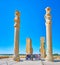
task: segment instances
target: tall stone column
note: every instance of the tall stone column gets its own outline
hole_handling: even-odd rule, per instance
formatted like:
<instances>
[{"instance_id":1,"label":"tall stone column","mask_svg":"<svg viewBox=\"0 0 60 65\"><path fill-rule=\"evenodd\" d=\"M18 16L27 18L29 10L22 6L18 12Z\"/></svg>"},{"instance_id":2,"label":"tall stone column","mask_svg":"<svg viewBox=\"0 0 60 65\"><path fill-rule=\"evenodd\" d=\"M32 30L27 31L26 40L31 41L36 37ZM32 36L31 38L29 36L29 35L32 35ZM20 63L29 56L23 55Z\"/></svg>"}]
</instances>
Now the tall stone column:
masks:
<instances>
[{"instance_id":1,"label":"tall stone column","mask_svg":"<svg viewBox=\"0 0 60 65\"><path fill-rule=\"evenodd\" d=\"M33 53L32 42L30 38L27 38L26 41L26 55L31 55Z\"/></svg>"},{"instance_id":2,"label":"tall stone column","mask_svg":"<svg viewBox=\"0 0 60 65\"><path fill-rule=\"evenodd\" d=\"M40 50L41 58L45 58L46 56L45 44L45 39L46 38L42 37L40 39Z\"/></svg>"},{"instance_id":3,"label":"tall stone column","mask_svg":"<svg viewBox=\"0 0 60 65\"><path fill-rule=\"evenodd\" d=\"M46 10L45 18L46 22L45 21L46 27L46 40L47 50L46 48L47 51L47 55L46 60L51 61L53 61L52 48L52 41L51 28L51 21L50 8L48 7L44 10Z\"/></svg>"},{"instance_id":4,"label":"tall stone column","mask_svg":"<svg viewBox=\"0 0 60 65\"><path fill-rule=\"evenodd\" d=\"M15 27L14 34L14 55L13 59L16 61L20 61L19 52L19 32L20 20L20 14L18 10L17 12L16 10L15 15L14 22L15 20L14 29Z\"/></svg>"}]
</instances>

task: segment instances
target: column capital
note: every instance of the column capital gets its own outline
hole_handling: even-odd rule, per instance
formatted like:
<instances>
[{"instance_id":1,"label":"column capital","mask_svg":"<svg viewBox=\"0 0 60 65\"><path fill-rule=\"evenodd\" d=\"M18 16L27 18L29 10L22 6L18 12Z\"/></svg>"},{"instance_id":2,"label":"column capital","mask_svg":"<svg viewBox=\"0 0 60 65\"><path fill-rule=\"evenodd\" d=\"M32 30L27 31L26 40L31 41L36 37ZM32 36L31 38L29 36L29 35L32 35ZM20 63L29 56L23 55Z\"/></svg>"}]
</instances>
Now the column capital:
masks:
<instances>
[{"instance_id":1,"label":"column capital","mask_svg":"<svg viewBox=\"0 0 60 65\"><path fill-rule=\"evenodd\" d=\"M14 27L18 27L19 29L20 17L20 12L17 10L16 9L14 21L15 21Z\"/></svg>"},{"instance_id":2,"label":"column capital","mask_svg":"<svg viewBox=\"0 0 60 65\"><path fill-rule=\"evenodd\" d=\"M46 10L46 14L50 14L51 9L49 8L51 7L46 7L45 10Z\"/></svg>"},{"instance_id":3,"label":"column capital","mask_svg":"<svg viewBox=\"0 0 60 65\"><path fill-rule=\"evenodd\" d=\"M52 22L50 21L51 19L50 11L51 11L50 7L48 7L44 10L46 10L45 18L46 22Z\"/></svg>"}]
</instances>

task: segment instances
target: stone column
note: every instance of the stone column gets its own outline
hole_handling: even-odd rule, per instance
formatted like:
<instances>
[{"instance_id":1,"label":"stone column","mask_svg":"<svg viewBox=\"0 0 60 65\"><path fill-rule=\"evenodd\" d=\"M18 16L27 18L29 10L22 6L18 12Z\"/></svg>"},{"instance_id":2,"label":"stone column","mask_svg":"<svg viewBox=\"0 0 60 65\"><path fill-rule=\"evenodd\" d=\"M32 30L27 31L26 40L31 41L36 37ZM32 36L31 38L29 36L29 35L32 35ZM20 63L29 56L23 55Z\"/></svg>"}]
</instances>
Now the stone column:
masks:
<instances>
[{"instance_id":1,"label":"stone column","mask_svg":"<svg viewBox=\"0 0 60 65\"><path fill-rule=\"evenodd\" d=\"M46 60L51 61L53 60L52 51L52 41L51 28L51 21L50 8L48 7L44 10L46 10L45 18L46 22L45 21L46 27L46 39L47 51L47 55Z\"/></svg>"},{"instance_id":2,"label":"stone column","mask_svg":"<svg viewBox=\"0 0 60 65\"><path fill-rule=\"evenodd\" d=\"M30 38L27 38L26 41L26 53L27 55L31 55L33 52L32 46L32 42Z\"/></svg>"},{"instance_id":3,"label":"stone column","mask_svg":"<svg viewBox=\"0 0 60 65\"><path fill-rule=\"evenodd\" d=\"M18 10L17 12L16 10L15 15L14 22L15 20L14 29L15 27L14 34L14 58L12 58L16 61L20 61L19 52L19 32L20 20L20 14Z\"/></svg>"},{"instance_id":4,"label":"stone column","mask_svg":"<svg viewBox=\"0 0 60 65\"><path fill-rule=\"evenodd\" d=\"M45 44L45 39L46 38L42 37L40 39L40 47L41 45L40 50L41 58L45 58L46 56Z\"/></svg>"}]
</instances>

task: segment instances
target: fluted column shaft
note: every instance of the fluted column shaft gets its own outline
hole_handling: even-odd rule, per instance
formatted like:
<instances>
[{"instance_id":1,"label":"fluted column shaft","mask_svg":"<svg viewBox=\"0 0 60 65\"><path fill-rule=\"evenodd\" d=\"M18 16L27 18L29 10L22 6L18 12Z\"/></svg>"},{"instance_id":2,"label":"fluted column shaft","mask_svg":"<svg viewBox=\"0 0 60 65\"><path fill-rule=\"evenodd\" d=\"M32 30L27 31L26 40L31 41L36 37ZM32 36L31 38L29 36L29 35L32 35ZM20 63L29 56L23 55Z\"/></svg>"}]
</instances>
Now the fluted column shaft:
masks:
<instances>
[{"instance_id":1,"label":"fluted column shaft","mask_svg":"<svg viewBox=\"0 0 60 65\"><path fill-rule=\"evenodd\" d=\"M14 21L15 21L14 28L15 28L14 31L14 60L16 61L20 61L19 52L19 30L20 24L20 20L19 16L20 18L20 13L17 11L16 10Z\"/></svg>"},{"instance_id":2,"label":"fluted column shaft","mask_svg":"<svg viewBox=\"0 0 60 65\"><path fill-rule=\"evenodd\" d=\"M46 23L46 39L47 51L47 55L46 60L51 61L53 60L52 53L52 36L51 32L52 34L51 29L51 21L50 8L48 6L46 9L45 21L46 19L45 25Z\"/></svg>"}]
</instances>

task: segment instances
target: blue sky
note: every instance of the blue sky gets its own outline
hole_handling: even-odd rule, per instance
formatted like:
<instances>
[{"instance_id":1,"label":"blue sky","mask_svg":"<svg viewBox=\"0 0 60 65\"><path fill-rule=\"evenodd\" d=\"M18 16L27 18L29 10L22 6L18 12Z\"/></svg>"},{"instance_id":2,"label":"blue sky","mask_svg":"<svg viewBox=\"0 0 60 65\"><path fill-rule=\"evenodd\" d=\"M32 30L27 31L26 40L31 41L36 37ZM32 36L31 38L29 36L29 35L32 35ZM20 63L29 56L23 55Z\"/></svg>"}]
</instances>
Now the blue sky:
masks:
<instances>
[{"instance_id":1,"label":"blue sky","mask_svg":"<svg viewBox=\"0 0 60 65\"><path fill-rule=\"evenodd\" d=\"M14 17L15 17L14 15L16 10L19 10L21 12L20 21L20 34L19 38L20 36L19 43L20 45L19 50L20 48L19 52L22 54L27 52L25 52L26 50L26 38L28 38L28 37L32 39L32 43L33 49L34 52L32 53L41 53L39 52L40 44L40 37L42 36L46 37L46 32L44 15L45 15L45 9L48 5L51 9L52 23L52 39L53 53L59 53L60 55L60 1L58 0L59 1L55 0L54 1L52 0L0 0L0 54L7 54L7 53L9 54L14 53Z\"/></svg>"}]
</instances>

